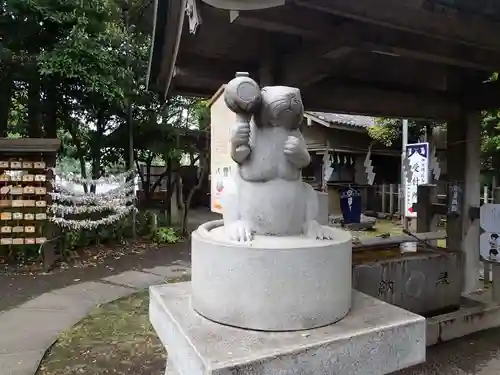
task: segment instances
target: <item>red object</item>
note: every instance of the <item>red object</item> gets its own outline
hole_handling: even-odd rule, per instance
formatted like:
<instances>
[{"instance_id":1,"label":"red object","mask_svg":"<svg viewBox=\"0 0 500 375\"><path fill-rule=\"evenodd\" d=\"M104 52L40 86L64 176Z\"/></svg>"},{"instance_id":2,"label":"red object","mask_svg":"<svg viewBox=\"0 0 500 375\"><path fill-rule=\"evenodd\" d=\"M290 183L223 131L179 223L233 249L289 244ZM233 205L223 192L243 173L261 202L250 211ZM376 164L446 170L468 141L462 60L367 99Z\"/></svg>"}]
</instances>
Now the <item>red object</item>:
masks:
<instances>
[{"instance_id":1,"label":"red object","mask_svg":"<svg viewBox=\"0 0 500 375\"><path fill-rule=\"evenodd\" d=\"M220 192L218 193L222 192L222 191L224 188L224 186L222 182L220 181L216 184L216 188L217 192Z\"/></svg>"}]
</instances>

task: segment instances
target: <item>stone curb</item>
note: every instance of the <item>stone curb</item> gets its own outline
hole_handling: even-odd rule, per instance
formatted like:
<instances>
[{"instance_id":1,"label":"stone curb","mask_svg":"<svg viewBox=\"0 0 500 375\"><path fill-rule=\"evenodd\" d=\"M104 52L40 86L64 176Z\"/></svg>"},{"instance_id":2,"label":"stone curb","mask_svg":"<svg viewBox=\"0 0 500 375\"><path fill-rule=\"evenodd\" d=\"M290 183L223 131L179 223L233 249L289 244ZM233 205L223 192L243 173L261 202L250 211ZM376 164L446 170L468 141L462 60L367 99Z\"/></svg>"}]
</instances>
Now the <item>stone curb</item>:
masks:
<instances>
[{"instance_id":1,"label":"stone curb","mask_svg":"<svg viewBox=\"0 0 500 375\"><path fill-rule=\"evenodd\" d=\"M3 375L35 375L45 354L57 340L60 334L69 329L86 317L93 309L99 306L133 294L154 285L160 284L166 281L190 274L190 268L185 264L175 262L168 266L162 266L136 271L128 271L98 280L76 284L60 289L45 293L14 308L0 313L0 368Z\"/></svg>"}]
</instances>

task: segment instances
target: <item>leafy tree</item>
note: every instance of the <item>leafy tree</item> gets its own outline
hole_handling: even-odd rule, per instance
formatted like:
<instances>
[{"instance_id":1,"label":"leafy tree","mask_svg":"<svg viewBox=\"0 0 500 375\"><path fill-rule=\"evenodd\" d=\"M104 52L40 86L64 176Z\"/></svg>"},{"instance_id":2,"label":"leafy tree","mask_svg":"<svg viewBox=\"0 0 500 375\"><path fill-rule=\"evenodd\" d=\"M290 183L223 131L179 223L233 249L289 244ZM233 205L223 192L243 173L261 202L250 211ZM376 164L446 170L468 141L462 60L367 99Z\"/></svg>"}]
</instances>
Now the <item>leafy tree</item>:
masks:
<instances>
[{"instance_id":1,"label":"leafy tree","mask_svg":"<svg viewBox=\"0 0 500 375\"><path fill-rule=\"evenodd\" d=\"M482 138L481 139L481 155L483 164L483 168L494 172L500 168L500 110L483 112L482 128L481 131Z\"/></svg>"},{"instance_id":2,"label":"leafy tree","mask_svg":"<svg viewBox=\"0 0 500 375\"><path fill-rule=\"evenodd\" d=\"M373 126L368 127L368 133L371 138L389 147L396 143L401 143L403 123L402 119L390 118L378 118ZM409 142L417 142L424 135L435 127L443 127L442 123L430 121L422 121L408 120L408 138Z\"/></svg>"},{"instance_id":3,"label":"leafy tree","mask_svg":"<svg viewBox=\"0 0 500 375\"><path fill-rule=\"evenodd\" d=\"M209 129L209 113L201 100L190 98L176 97L163 104L155 94L146 90L146 80L151 40L150 17L153 2L148 0L0 0L0 136L35 137L59 137L62 143L58 159L61 171L73 171L78 167L81 176L99 178L106 169L113 170L122 169L129 159L129 131L130 127L134 138L136 165L141 174L143 164L149 169L153 163L160 162L167 166L164 176L168 181L169 194L177 180L173 176L179 171L181 156L188 154L192 165L201 161L197 146L183 142L184 133L190 129ZM143 186L150 186L148 173L141 175Z\"/></svg>"}]
</instances>

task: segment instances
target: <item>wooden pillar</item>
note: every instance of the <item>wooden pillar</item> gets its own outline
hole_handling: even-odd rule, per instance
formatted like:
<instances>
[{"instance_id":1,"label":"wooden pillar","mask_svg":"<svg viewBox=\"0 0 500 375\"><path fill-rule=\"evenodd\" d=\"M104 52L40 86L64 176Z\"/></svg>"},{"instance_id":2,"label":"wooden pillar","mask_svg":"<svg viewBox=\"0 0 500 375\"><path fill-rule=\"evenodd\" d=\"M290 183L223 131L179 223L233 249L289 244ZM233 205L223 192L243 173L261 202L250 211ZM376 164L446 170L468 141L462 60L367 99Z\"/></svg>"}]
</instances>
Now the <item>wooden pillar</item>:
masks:
<instances>
[{"instance_id":1,"label":"wooden pillar","mask_svg":"<svg viewBox=\"0 0 500 375\"><path fill-rule=\"evenodd\" d=\"M479 206L480 198L480 112L463 112L460 118L448 122L447 136L448 184L457 183L461 186L463 195L461 214L447 217L447 246L452 249L462 250L465 254L465 275L464 292L469 293L479 289L479 220L471 220L469 214L470 207Z\"/></svg>"},{"instance_id":2,"label":"wooden pillar","mask_svg":"<svg viewBox=\"0 0 500 375\"><path fill-rule=\"evenodd\" d=\"M386 213L386 202L387 194L386 185L384 184L382 184L381 191L381 211L382 213Z\"/></svg>"},{"instance_id":3,"label":"wooden pillar","mask_svg":"<svg viewBox=\"0 0 500 375\"><path fill-rule=\"evenodd\" d=\"M326 148L323 154L322 162L322 166L321 181L322 191L327 193L328 191L326 171L328 166L330 162L329 157L329 152L328 148Z\"/></svg>"},{"instance_id":4,"label":"wooden pillar","mask_svg":"<svg viewBox=\"0 0 500 375\"><path fill-rule=\"evenodd\" d=\"M490 263L484 262L484 281L487 282L486 273L487 271L489 273L491 268L492 274L492 300L497 303L500 303L500 264L496 263ZM497 187L493 192L493 202L496 204L500 204L500 188ZM489 279L489 274L488 278Z\"/></svg>"},{"instance_id":5,"label":"wooden pillar","mask_svg":"<svg viewBox=\"0 0 500 375\"><path fill-rule=\"evenodd\" d=\"M438 203L438 186L435 184L426 184L422 185L419 185L417 191L417 213L418 217L416 227L416 233L422 233L437 231L437 227L439 216L434 214L433 205L434 203ZM432 246L437 246L437 241L433 240L429 240L428 243Z\"/></svg>"},{"instance_id":6,"label":"wooden pillar","mask_svg":"<svg viewBox=\"0 0 500 375\"><path fill-rule=\"evenodd\" d=\"M416 205L418 218L417 223L417 232L422 233L435 231L437 226L437 215L434 215L434 212L432 208L432 204L438 203L438 192L437 185L431 184L426 184L422 185L419 185L417 191L417 203Z\"/></svg>"},{"instance_id":7,"label":"wooden pillar","mask_svg":"<svg viewBox=\"0 0 500 375\"><path fill-rule=\"evenodd\" d=\"M259 73L259 83L261 87L269 86L277 84L281 77L279 75L279 60L277 52L277 47L269 40L263 42L260 65L258 75Z\"/></svg>"},{"instance_id":8,"label":"wooden pillar","mask_svg":"<svg viewBox=\"0 0 500 375\"><path fill-rule=\"evenodd\" d=\"M389 213L392 215L394 215L394 184L390 184L389 197L390 197L389 204Z\"/></svg>"},{"instance_id":9,"label":"wooden pillar","mask_svg":"<svg viewBox=\"0 0 500 375\"><path fill-rule=\"evenodd\" d=\"M402 197L404 196L404 192L402 190L402 184L398 184L398 195L397 199L398 205L398 212L401 217L402 217L404 208L403 201Z\"/></svg>"}]
</instances>

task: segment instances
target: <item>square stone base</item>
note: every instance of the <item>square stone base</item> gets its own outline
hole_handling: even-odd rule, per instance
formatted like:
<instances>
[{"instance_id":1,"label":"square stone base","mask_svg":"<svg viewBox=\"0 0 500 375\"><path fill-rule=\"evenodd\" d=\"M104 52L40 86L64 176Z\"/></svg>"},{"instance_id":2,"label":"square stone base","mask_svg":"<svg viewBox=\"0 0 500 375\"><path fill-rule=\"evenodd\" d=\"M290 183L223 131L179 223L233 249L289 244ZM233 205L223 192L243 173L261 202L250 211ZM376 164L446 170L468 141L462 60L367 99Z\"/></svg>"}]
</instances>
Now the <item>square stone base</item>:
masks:
<instances>
[{"instance_id":1,"label":"square stone base","mask_svg":"<svg viewBox=\"0 0 500 375\"><path fill-rule=\"evenodd\" d=\"M165 374L172 375L342 375L384 375L425 361L426 339L426 324L424 318L353 290L353 306L348 316L339 322L326 327L306 331L290 332L261 332L234 328L215 323L200 316L190 306L190 283L170 284L150 287L150 320L158 335L168 351L168 367Z\"/></svg>"}]
</instances>

